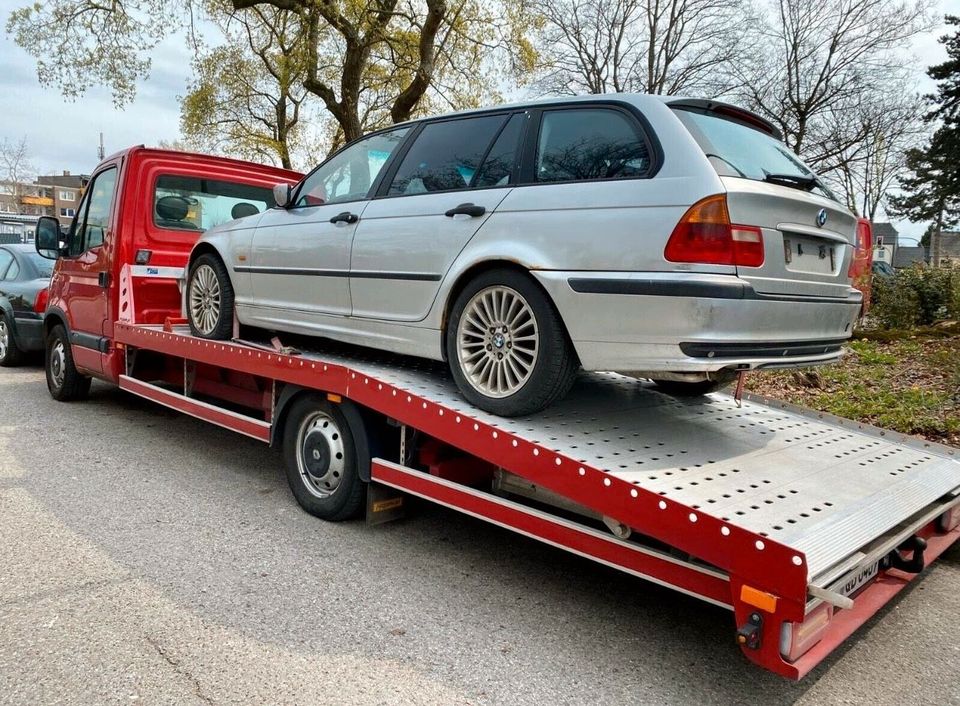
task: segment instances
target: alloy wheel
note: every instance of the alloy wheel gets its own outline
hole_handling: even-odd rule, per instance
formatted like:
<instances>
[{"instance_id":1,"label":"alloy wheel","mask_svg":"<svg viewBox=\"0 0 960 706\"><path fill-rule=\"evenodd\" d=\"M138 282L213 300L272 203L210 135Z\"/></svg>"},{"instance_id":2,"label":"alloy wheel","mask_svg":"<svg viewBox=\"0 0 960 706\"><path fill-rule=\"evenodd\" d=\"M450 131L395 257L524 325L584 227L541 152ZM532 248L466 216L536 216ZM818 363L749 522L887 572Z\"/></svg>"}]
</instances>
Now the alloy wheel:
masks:
<instances>
[{"instance_id":1,"label":"alloy wheel","mask_svg":"<svg viewBox=\"0 0 960 706\"><path fill-rule=\"evenodd\" d=\"M0 318L0 360L5 360L8 354L10 335L6 321Z\"/></svg>"},{"instance_id":2,"label":"alloy wheel","mask_svg":"<svg viewBox=\"0 0 960 706\"><path fill-rule=\"evenodd\" d=\"M220 284L216 273L212 267L206 264L202 264L195 270L191 283L189 295L190 314L194 325L203 335L209 335L217 326L221 315L222 301Z\"/></svg>"},{"instance_id":3,"label":"alloy wheel","mask_svg":"<svg viewBox=\"0 0 960 706\"><path fill-rule=\"evenodd\" d=\"M530 306L520 293L509 287L498 285L482 289L470 299L463 311L457 327L457 353L460 366L470 384L479 392L488 397L501 398L514 394L526 384L533 372L536 363L540 336L536 319Z\"/></svg>"}]
</instances>

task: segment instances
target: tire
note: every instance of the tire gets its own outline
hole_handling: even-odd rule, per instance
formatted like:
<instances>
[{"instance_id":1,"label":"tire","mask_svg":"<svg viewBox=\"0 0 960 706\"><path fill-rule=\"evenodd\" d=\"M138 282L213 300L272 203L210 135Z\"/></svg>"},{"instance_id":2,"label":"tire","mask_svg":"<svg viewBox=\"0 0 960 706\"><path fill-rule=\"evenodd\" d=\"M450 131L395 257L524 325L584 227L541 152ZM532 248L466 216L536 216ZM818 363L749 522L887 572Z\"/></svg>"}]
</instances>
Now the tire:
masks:
<instances>
[{"instance_id":1,"label":"tire","mask_svg":"<svg viewBox=\"0 0 960 706\"><path fill-rule=\"evenodd\" d=\"M18 365L23 361L24 354L17 344L12 323L6 313L0 313L0 366L7 367L12 367Z\"/></svg>"},{"instance_id":2,"label":"tire","mask_svg":"<svg viewBox=\"0 0 960 706\"><path fill-rule=\"evenodd\" d=\"M725 375L717 379L694 382L687 382L668 380L653 380L656 386L661 392L678 397L693 397L705 395L718 390L730 384L736 377L735 375L731 376Z\"/></svg>"},{"instance_id":3,"label":"tire","mask_svg":"<svg viewBox=\"0 0 960 706\"><path fill-rule=\"evenodd\" d=\"M573 384L579 365L560 318L545 292L527 275L513 270L498 269L484 272L468 283L454 301L445 334L446 352L452 375L463 396L472 404L486 411L505 417L528 415L539 411L563 397Z\"/></svg>"},{"instance_id":4,"label":"tire","mask_svg":"<svg viewBox=\"0 0 960 706\"><path fill-rule=\"evenodd\" d=\"M306 394L294 400L285 421L282 447L288 483L297 501L306 512L328 521L340 521L356 517L364 506L366 485L360 478L354 436L347 420L338 407L317 394Z\"/></svg>"},{"instance_id":5,"label":"tire","mask_svg":"<svg viewBox=\"0 0 960 706\"><path fill-rule=\"evenodd\" d=\"M71 347L64 326L59 324L52 328L46 342L45 359L45 370L48 389L54 399L65 402L85 399L89 392L92 381L90 377L83 375L77 371L73 360Z\"/></svg>"},{"instance_id":6,"label":"tire","mask_svg":"<svg viewBox=\"0 0 960 706\"><path fill-rule=\"evenodd\" d=\"M233 333L234 301L234 291L225 266L217 254L207 253L198 257L190 267L187 292L187 317L192 334L205 339L222 340L229 340Z\"/></svg>"}]
</instances>

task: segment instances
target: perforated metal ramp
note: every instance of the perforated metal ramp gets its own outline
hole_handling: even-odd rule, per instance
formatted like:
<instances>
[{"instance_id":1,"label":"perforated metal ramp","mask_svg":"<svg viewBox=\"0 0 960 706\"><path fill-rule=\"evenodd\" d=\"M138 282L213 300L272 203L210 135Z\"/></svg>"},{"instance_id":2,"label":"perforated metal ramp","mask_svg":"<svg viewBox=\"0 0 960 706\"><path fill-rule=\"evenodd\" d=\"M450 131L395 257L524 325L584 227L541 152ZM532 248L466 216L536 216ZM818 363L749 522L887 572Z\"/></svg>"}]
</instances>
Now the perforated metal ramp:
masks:
<instances>
[{"instance_id":1,"label":"perforated metal ramp","mask_svg":"<svg viewBox=\"0 0 960 706\"><path fill-rule=\"evenodd\" d=\"M303 354L350 368L520 436L545 447L744 528L772 538L805 553L812 583L859 549L940 498L960 488L960 457L953 450L848 422L817 419L815 415L745 400L741 407L729 396L718 394L686 400L669 397L633 379L613 374L582 374L566 399L535 416L508 420L479 411L465 402L442 364L368 353L361 349L333 346Z\"/></svg>"}]
</instances>

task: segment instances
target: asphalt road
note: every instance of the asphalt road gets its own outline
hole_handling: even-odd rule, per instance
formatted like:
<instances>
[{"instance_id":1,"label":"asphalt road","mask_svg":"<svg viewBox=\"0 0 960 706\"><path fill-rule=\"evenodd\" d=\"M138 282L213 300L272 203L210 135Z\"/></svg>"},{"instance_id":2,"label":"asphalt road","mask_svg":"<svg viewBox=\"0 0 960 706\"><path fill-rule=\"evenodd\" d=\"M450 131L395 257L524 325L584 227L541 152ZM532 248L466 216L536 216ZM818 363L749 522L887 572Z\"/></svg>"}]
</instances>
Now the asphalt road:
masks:
<instances>
[{"instance_id":1,"label":"asphalt road","mask_svg":"<svg viewBox=\"0 0 960 706\"><path fill-rule=\"evenodd\" d=\"M287 489L278 454L254 442L95 383L90 401L65 405L50 400L38 368L0 369L0 703L157 704L286 703L354 704L685 704L960 703L960 550L955 548L804 681L793 684L751 666L734 645L729 613L438 507L427 507L399 522L369 529L361 522L327 524L301 512Z\"/></svg>"}]
</instances>

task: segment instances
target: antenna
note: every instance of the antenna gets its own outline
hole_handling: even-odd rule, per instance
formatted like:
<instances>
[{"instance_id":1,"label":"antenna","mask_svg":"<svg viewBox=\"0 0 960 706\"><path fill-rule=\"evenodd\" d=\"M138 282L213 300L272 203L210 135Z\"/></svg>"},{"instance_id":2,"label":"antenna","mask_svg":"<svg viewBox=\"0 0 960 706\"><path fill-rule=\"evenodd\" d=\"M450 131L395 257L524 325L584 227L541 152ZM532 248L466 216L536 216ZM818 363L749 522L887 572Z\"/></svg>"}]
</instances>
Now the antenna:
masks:
<instances>
[{"instance_id":1,"label":"antenna","mask_svg":"<svg viewBox=\"0 0 960 706\"><path fill-rule=\"evenodd\" d=\"M105 155L104 149L103 132L99 132L99 137L98 158L101 162L104 159Z\"/></svg>"}]
</instances>

